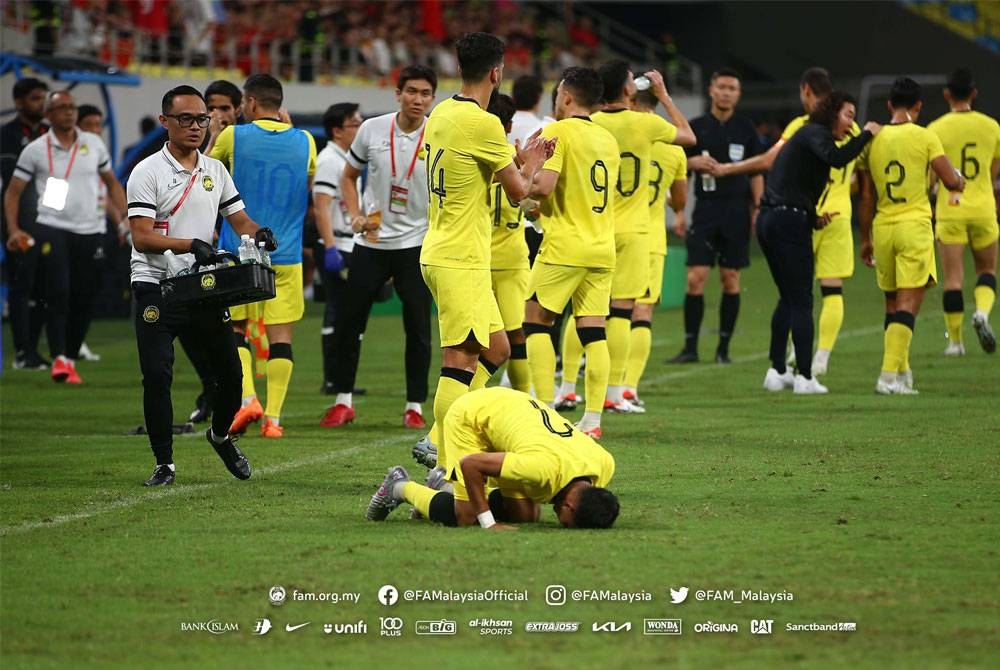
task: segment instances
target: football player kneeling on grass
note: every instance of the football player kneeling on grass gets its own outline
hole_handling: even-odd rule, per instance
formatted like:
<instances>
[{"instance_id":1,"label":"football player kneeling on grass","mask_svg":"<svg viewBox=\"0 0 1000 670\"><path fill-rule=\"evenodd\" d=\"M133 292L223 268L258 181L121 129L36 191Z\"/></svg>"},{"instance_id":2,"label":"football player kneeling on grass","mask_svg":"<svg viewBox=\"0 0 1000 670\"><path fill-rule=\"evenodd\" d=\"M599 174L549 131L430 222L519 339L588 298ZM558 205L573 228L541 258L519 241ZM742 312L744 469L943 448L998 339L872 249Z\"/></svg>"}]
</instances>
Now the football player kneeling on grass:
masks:
<instances>
[{"instance_id":1,"label":"football player kneeling on grass","mask_svg":"<svg viewBox=\"0 0 1000 670\"><path fill-rule=\"evenodd\" d=\"M443 440L436 467L429 472L426 486L412 481L403 467L392 467L369 503L365 517L380 522L404 500L415 507L415 516L451 526L479 525L488 529L512 529L508 523L538 522L541 503L551 503L559 522L567 528L609 528L620 513L618 499L605 488L614 473L614 458L595 441L566 422L558 413L519 391L499 386L469 393L454 402L444 420Z\"/></svg>"}]
</instances>

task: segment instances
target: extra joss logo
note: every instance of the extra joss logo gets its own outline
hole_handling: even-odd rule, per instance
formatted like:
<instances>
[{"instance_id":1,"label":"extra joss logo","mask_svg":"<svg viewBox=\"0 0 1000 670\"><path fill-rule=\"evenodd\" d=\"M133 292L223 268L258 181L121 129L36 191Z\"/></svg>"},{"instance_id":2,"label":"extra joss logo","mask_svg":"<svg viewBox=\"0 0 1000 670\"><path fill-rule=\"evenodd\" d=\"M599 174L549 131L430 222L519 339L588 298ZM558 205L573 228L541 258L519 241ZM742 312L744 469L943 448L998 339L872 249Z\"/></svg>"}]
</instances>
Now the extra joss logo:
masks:
<instances>
[{"instance_id":1,"label":"extra joss logo","mask_svg":"<svg viewBox=\"0 0 1000 670\"><path fill-rule=\"evenodd\" d=\"M563 633L578 632L580 628L580 622L560 621L534 621L525 623L525 631L531 633Z\"/></svg>"}]
</instances>

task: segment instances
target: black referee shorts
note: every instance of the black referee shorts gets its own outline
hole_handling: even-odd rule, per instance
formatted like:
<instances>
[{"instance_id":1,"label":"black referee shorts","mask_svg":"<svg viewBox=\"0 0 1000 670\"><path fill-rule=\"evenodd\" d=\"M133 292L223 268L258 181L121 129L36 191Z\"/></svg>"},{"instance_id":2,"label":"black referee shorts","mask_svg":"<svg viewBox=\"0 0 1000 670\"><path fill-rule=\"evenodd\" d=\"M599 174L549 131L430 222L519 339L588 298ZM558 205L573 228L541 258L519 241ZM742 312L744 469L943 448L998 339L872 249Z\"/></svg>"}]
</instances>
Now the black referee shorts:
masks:
<instances>
[{"instance_id":1,"label":"black referee shorts","mask_svg":"<svg viewBox=\"0 0 1000 670\"><path fill-rule=\"evenodd\" d=\"M749 203L746 198L726 198L697 201L692 217L692 222L686 234L687 266L707 266L714 267L718 263L720 267L732 269L741 269L749 266L750 229L750 218Z\"/></svg>"}]
</instances>

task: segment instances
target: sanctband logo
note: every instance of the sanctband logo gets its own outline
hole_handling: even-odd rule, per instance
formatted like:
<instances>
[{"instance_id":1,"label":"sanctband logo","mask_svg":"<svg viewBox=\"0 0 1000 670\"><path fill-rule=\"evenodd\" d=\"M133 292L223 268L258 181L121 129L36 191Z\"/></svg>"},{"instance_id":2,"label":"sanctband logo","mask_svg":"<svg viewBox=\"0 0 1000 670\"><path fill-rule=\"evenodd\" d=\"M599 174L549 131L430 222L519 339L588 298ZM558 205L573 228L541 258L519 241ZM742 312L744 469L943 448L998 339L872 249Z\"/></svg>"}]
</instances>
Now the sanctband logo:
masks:
<instances>
[{"instance_id":1,"label":"sanctband logo","mask_svg":"<svg viewBox=\"0 0 1000 670\"><path fill-rule=\"evenodd\" d=\"M380 636L387 637L402 637L404 623L402 618L398 617L380 617Z\"/></svg>"},{"instance_id":2,"label":"sanctband logo","mask_svg":"<svg viewBox=\"0 0 1000 670\"><path fill-rule=\"evenodd\" d=\"M455 635L457 632L457 622L453 620L443 620L431 621L425 620L415 622L415 632L419 635Z\"/></svg>"},{"instance_id":3,"label":"sanctband logo","mask_svg":"<svg viewBox=\"0 0 1000 670\"><path fill-rule=\"evenodd\" d=\"M773 631L773 624L774 620L751 620L750 629L751 634L760 635L771 635Z\"/></svg>"},{"instance_id":4,"label":"sanctband logo","mask_svg":"<svg viewBox=\"0 0 1000 670\"><path fill-rule=\"evenodd\" d=\"M220 635L229 632L239 632L239 625L235 622L224 622L216 619L203 622L181 622L180 626L180 630L186 632L207 632L216 635Z\"/></svg>"},{"instance_id":5,"label":"sanctband logo","mask_svg":"<svg viewBox=\"0 0 1000 670\"><path fill-rule=\"evenodd\" d=\"M644 635L682 635L682 619L644 619L644 625L643 629Z\"/></svg>"},{"instance_id":6,"label":"sanctband logo","mask_svg":"<svg viewBox=\"0 0 1000 670\"><path fill-rule=\"evenodd\" d=\"M597 622L592 624L592 632L599 632L614 633L631 631L631 622L618 623L613 621L609 621L601 623Z\"/></svg>"}]
</instances>

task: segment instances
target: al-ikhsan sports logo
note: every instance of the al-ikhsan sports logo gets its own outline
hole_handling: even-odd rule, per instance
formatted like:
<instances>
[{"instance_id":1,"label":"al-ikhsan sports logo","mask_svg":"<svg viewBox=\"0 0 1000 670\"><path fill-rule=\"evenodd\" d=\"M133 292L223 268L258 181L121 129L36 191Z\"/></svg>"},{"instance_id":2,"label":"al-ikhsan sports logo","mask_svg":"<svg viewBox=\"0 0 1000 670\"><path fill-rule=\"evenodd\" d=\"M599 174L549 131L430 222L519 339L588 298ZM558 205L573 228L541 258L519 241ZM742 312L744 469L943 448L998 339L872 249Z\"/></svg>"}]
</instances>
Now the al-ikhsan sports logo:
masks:
<instances>
[{"instance_id":1,"label":"al-ikhsan sports logo","mask_svg":"<svg viewBox=\"0 0 1000 670\"><path fill-rule=\"evenodd\" d=\"M144 309L142 316L144 321L148 323L154 323L159 320L160 312L157 306L149 306Z\"/></svg>"},{"instance_id":2,"label":"al-ikhsan sports logo","mask_svg":"<svg viewBox=\"0 0 1000 670\"><path fill-rule=\"evenodd\" d=\"M215 185L213 180L210 175L205 175L202 179L202 185L204 190L209 192L213 190Z\"/></svg>"},{"instance_id":3,"label":"al-ikhsan sports logo","mask_svg":"<svg viewBox=\"0 0 1000 670\"><path fill-rule=\"evenodd\" d=\"M200 281L202 289L206 291L215 289L216 284L216 280L213 274L209 273L202 276Z\"/></svg>"}]
</instances>

